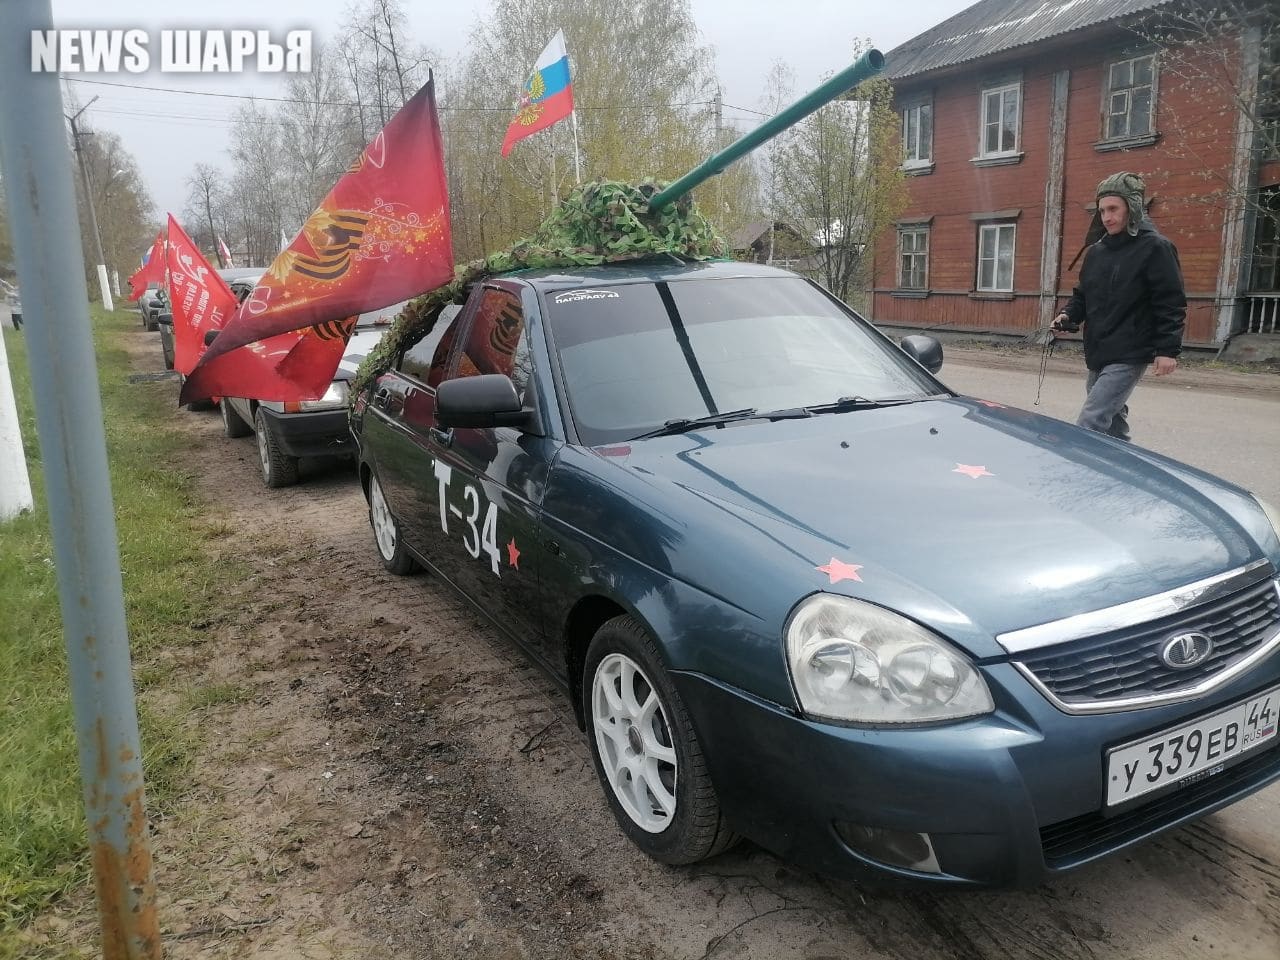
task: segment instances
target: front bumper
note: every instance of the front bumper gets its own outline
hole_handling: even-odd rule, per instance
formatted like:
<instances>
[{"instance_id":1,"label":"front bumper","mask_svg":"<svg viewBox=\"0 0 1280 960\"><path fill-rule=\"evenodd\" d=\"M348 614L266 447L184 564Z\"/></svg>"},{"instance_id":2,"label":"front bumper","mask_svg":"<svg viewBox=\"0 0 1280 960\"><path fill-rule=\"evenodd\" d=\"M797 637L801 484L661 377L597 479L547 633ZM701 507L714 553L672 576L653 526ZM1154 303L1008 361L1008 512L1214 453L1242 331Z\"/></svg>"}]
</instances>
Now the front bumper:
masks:
<instances>
[{"instance_id":1,"label":"front bumper","mask_svg":"<svg viewBox=\"0 0 1280 960\"><path fill-rule=\"evenodd\" d=\"M340 409L287 413L264 407L259 408L266 418L268 428L282 451L292 457L349 456L355 452L354 441L350 430L347 410L345 406Z\"/></svg>"},{"instance_id":2,"label":"front bumper","mask_svg":"<svg viewBox=\"0 0 1280 960\"><path fill-rule=\"evenodd\" d=\"M1059 713L1006 663L984 668L997 707L990 716L948 724L900 729L853 727L814 722L698 674L675 673L676 684L694 722L723 810L733 828L786 860L828 874L859 879L899 879L958 886L1030 886L1230 804L1280 778L1280 741L1243 755L1219 774L1110 812L1104 811L1106 754L1109 749L1185 722L1280 684L1280 656L1274 656L1247 675L1197 702L1083 718ZM859 853L843 839L838 825L929 835L939 872L921 872L887 864Z\"/></svg>"}]
</instances>

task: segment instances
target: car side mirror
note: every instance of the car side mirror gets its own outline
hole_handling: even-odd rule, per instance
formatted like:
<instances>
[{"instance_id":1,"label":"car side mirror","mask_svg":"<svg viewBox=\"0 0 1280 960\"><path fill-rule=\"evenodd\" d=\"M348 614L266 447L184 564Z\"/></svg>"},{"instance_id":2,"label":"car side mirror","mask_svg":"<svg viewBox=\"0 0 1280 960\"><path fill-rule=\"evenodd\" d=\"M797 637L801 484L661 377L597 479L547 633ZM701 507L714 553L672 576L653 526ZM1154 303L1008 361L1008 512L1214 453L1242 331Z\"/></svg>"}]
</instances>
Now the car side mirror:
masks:
<instances>
[{"instance_id":1,"label":"car side mirror","mask_svg":"<svg viewBox=\"0 0 1280 960\"><path fill-rule=\"evenodd\" d=\"M514 384L510 378L501 374L487 374L446 380L439 384L436 395L436 421L441 428L490 428L501 426L532 429L536 424L536 414L522 406Z\"/></svg>"},{"instance_id":2,"label":"car side mirror","mask_svg":"<svg viewBox=\"0 0 1280 960\"><path fill-rule=\"evenodd\" d=\"M156 324L172 326L173 324L173 317L172 313L161 313L156 318Z\"/></svg>"},{"instance_id":3,"label":"car side mirror","mask_svg":"<svg viewBox=\"0 0 1280 960\"><path fill-rule=\"evenodd\" d=\"M904 352L931 373L937 373L943 365L943 351L941 343L936 338L920 335L910 335L901 340L900 347Z\"/></svg>"},{"instance_id":4,"label":"car side mirror","mask_svg":"<svg viewBox=\"0 0 1280 960\"><path fill-rule=\"evenodd\" d=\"M219 334L220 330L214 329L206 331L203 340L205 346L207 347L212 344Z\"/></svg>"}]
</instances>

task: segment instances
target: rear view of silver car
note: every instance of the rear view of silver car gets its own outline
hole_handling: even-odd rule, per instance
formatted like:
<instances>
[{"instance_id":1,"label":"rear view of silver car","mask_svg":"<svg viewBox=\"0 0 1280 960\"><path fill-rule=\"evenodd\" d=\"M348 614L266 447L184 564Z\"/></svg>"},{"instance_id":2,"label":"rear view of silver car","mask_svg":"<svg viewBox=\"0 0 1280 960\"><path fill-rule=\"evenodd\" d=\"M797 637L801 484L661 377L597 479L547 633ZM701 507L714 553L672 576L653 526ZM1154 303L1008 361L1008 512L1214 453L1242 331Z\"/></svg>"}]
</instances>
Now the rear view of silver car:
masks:
<instances>
[{"instance_id":1,"label":"rear view of silver car","mask_svg":"<svg viewBox=\"0 0 1280 960\"><path fill-rule=\"evenodd\" d=\"M262 479L267 488L278 488L293 485L299 481L301 459L314 457L351 456L355 452L348 421L348 385L365 356L378 342L403 304L396 305L361 315L331 383L323 396L314 400L283 402L224 396L220 402L224 434L233 439L255 434Z\"/></svg>"}]
</instances>

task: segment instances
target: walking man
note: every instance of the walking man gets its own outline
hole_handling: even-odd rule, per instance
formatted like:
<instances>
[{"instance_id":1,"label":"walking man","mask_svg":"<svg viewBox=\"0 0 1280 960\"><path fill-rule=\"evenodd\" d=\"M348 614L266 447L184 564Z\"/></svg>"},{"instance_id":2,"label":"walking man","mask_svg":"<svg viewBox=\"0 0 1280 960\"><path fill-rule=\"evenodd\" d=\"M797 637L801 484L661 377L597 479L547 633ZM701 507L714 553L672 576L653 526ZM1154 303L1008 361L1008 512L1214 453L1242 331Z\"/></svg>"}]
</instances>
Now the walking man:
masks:
<instances>
[{"instance_id":1,"label":"walking man","mask_svg":"<svg viewBox=\"0 0 1280 960\"><path fill-rule=\"evenodd\" d=\"M1144 181L1134 173L1117 173L1101 181L1097 190L1098 215L1106 234L1087 250L1078 283L1068 303L1052 324L1054 336L1084 328L1084 352L1087 369L1086 399L1076 424L1124 440L1130 440L1127 402L1148 365L1153 365L1156 377L1171 374L1177 366L1186 314L1186 300L1176 248L1145 216Z\"/></svg>"}]
</instances>

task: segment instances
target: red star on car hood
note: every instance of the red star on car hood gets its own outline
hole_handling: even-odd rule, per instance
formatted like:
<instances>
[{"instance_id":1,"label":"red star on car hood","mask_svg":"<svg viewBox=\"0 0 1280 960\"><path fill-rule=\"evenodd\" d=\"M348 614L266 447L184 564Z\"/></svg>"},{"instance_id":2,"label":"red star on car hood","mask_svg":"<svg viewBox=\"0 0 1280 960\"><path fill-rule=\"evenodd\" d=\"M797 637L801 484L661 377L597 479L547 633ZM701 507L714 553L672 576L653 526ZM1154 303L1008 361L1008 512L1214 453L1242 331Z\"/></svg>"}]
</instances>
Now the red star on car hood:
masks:
<instances>
[{"instance_id":1,"label":"red star on car hood","mask_svg":"<svg viewBox=\"0 0 1280 960\"><path fill-rule=\"evenodd\" d=\"M847 563L832 557L829 563L815 568L829 576L829 583L834 584L842 580L847 579L862 583L862 578L857 574L863 565Z\"/></svg>"},{"instance_id":2,"label":"red star on car hood","mask_svg":"<svg viewBox=\"0 0 1280 960\"><path fill-rule=\"evenodd\" d=\"M987 470L985 466L971 465L957 463L956 466L952 472L963 474L971 478L976 479L986 476L996 476Z\"/></svg>"}]
</instances>

